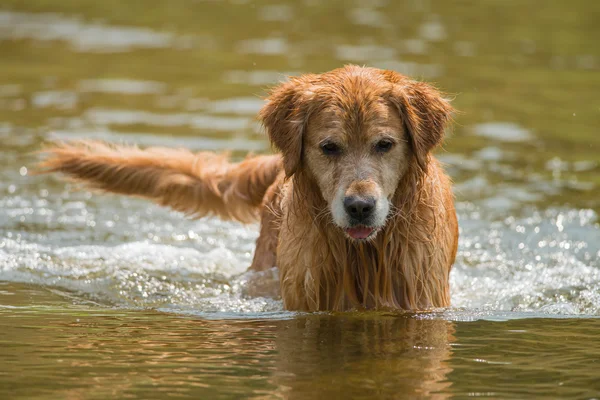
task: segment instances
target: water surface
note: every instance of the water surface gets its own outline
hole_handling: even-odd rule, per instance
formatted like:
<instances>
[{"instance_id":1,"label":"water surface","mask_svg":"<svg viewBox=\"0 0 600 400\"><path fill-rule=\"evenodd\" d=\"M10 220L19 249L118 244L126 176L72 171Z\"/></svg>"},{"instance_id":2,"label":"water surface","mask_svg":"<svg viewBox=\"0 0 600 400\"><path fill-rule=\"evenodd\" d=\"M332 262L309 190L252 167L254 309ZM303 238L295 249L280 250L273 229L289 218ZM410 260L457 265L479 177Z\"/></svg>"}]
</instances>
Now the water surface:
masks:
<instances>
[{"instance_id":1,"label":"water surface","mask_svg":"<svg viewBox=\"0 0 600 400\"><path fill-rule=\"evenodd\" d=\"M4 0L0 5L0 359L0 397L5 398L340 398L555 397L600 398L600 318L599 136L600 116L599 3L593 1L551 2L442 1L358 2L169 1L121 2ZM233 150L233 157L270 151L255 117L267 87L302 72L320 72L353 62L396 70L432 82L450 94L459 113L447 144L437 154L454 180L461 231L458 258L451 276L453 308L420 315L374 313L300 314L283 311L280 299L248 295L249 280L276 281L276 270L257 276L244 273L252 258L258 227L210 219L194 221L136 199L91 195L53 177L31 177L32 153L50 139L92 138L151 146L176 146L200 150Z\"/></svg>"}]
</instances>

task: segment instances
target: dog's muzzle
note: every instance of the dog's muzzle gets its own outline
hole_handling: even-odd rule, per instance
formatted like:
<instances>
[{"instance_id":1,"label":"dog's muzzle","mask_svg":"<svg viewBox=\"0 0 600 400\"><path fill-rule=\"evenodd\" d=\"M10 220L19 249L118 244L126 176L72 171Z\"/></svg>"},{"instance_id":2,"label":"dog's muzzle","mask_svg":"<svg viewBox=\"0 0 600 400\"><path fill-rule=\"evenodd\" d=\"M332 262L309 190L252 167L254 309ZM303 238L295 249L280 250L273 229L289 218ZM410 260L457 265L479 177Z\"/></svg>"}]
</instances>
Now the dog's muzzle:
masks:
<instances>
[{"instance_id":1,"label":"dog's muzzle","mask_svg":"<svg viewBox=\"0 0 600 400\"><path fill-rule=\"evenodd\" d=\"M354 239L367 239L375 229L372 225L373 223L373 216L376 210L376 199L372 197L352 196L348 196L344 198L343 204L349 220L351 227L345 229L346 233Z\"/></svg>"}]
</instances>

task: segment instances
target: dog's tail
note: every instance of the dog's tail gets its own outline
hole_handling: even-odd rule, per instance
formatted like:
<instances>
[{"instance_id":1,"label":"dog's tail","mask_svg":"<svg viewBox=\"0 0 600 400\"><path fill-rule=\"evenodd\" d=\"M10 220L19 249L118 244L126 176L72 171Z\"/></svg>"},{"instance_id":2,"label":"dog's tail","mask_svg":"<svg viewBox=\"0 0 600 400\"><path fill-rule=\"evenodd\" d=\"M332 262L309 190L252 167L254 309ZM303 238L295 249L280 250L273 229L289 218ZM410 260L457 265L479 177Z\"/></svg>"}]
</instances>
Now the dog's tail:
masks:
<instances>
[{"instance_id":1,"label":"dog's tail","mask_svg":"<svg viewBox=\"0 0 600 400\"><path fill-rule=\"evenodd\" d=\"M230 163L227 156L208 152L193 153L184 149L152 148L142 150L136 147L111 145L95 141L58 142L42 151L47 157L39 164L37 173L60 172L92 189L147 198L161 205L170 207L192 217L201 217L207 215L216 215L226 219L235 219L245 223L256 220L265 193L283 169L280 156L274 155L250 157L239 163Z\"/></svg>"}]
</instances>

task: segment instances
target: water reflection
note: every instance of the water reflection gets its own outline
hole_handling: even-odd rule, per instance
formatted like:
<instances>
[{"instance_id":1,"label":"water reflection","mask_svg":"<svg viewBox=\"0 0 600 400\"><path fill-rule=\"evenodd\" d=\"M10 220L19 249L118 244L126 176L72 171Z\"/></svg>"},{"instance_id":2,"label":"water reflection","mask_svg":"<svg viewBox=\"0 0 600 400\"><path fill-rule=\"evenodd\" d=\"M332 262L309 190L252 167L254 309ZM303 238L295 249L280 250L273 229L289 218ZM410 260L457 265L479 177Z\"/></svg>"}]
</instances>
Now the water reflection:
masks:
<instances>
[{"instance_id":1,"label":"water reflection","mask_svg":"<svg viewBox=\"0 0 600 400\"><path fill-rule=\"evenodd\" d=\"M451 346L454 330L453 323L447 321L420 319L412 316L361 314L337 316L330 315L299 317L279 327L275 345L277 353L277 377L273 380L283 397L293 399L313 395L317 398L365 398L373 396L384 398L400 396L404 398L422 397L447 398L441 392L447 392L451 384L446 377L451 370L448 361L451 356Z\"/></svg>"},{"instance_id":2,"label":"water reflection","mask_svg":"<svg viewBox=\"0 0 600 400\"><path fill-rule=\"evenodd\" d=\"M447 379L455 323L441 320L429 320L412 316L372 314L320 315L299 315L289 320L205 320L184 318L155 313L116 311L105 312L88 304L75 304L65 308L61 299L66 293L53 293L42 290L12 287L9 293L0 291L0 315L13 317L0 319L2 335L0 372L8 365L18 369L14 382L15 394L40 394L86 398L83 387L96 396L147 398L159 393L179 393L187 397L212 398L219 396L265 396L269 398L307 398L416 397L446 398L451 384ZM61 385L41 384L49 375Z\"/></svg>"},{"instance_id":3,"label":"water reflection","mask_svg":"<svg viewBox=\"0 0 600 400\"><path fill-rule=\"evenodd\" d=\"M229 151L238 152L245 155L248 151L255 152L261 152L268 149L268 145L265 141L248 139L243 137L237 138L221 138L199 137L178 136L172 135L169 139L169 146L185 148L194 151L219 151L226 147ZM99 128L91 131L85 130L68 131L66 130L55 130L47 137L51 140L75 140L82 139L101 140L116 143L122 143L135 144L143 147L164 146L166 140L151 133L144 133L120 132L103 128Z\"/></svg>"},{"instance_id":4,"label":"water reflection","mask_svg":"<svg viewBox=\"0 0 600 400\"><path fill-rule=\"evenodd\" d=\"M499 141L514 142L520 142L534 139L533 138L530 132L514 123L508 123L497 122L493 123L486 123L477 125L473 127L473 130L476 135Z\"/></svg>"},{"instance_id":5,"label":"water reflection","mask_svg":"<svg viewBox=\"0 0 600 400\"><path fill-rule=\"evenodd\" d=\"M175 39L174 34L168 33L156 32L150 29L144 28L110 26L98 23L87 23L78 18L62 16L58 14L50 13L35 14L4 11L0 11L0 40L6 40L33 39L43 41L61 40L69 42L75 51L96 51L119 52L127 51L136 48L144 48L167 47L172 45Z\"/></svg>"},{"instance_id":6,"label":"water reflection","mask_svg":"<svg viewBox=\"0 0 600 400\"><path fill-rule=\"evenodd\" d=\"M160 94L166 91L167 87L165 83L153 81L145 81L126 79L86 79L78 82L78 90L81 92L95 92L108 93L131 94Z\"/></svg>"},{"instance_id":7,"label":"water reflection","mask_svg":"<svg viewBox=\"0 0 600 400\"><path fill-rule=\"evenodd\" d=\"M454 322L438 319L442 315L405 315L374 313L352 314L299 314L257 319L210 320L139 310L109 309L69 292L28 285L0 284L0 394L11 392L9 397L109 398L161 398L175 394L184 398L241 398L327 399L336 398L441 398L485 395L506 398L521 398L533 396L591 398L600 390L594 365L600 358L600 349L595 333L600 327L599 319L516 319L500 322Z\"/></svg>"},{"instance_id":8,"label":"water reflection","mask_svg":"<svg viewBox=\"0 0 600 400\"><path fill-rule=\"evenodd\" d=\"M289 76L301 75L301 71L291 71L283 72L267 70L258 70L254 69L249 71L243 70L231 70L225 72L222 78L225 83L232 84L240 84L254 86L261 86L272 85L286 81Z\"/></svg>"},{"instance_id":9,"label":"water reflection","mask_svg":"<svg viewBox=\"0 0 600 400\"><path fill-rule=\"evenodd\" d=\"M162 114L136 110L109 109L103 108L91 108L82 116L93 124L99 126L113 126L134 125L164 127L188 126L199 130L204 129L215 131L224 131L229 132L241 130L250 126L252 121L250 118L234 117L221 117L208 115L180 113L176 114Z\"/></svg>"}]
</instances>

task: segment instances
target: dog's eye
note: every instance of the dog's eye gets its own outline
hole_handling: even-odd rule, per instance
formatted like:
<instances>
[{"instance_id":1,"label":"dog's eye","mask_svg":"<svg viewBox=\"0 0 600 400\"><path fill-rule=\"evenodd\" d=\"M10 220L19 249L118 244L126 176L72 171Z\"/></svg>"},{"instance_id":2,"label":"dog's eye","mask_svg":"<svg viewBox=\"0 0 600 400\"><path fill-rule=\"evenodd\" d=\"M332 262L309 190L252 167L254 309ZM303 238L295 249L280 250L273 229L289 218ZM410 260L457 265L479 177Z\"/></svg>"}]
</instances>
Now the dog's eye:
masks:
<instances>
[{"instance_id":1,"label":"dog's eye","mask_svg":"<svg viewBox=\"0 0 600 400\"><path fill-rule=\"evenodd\" d=\"M375 148L376 151L380 153L385 153L392 149L394 143L390 140L386 139L383 139L376 143Z\"/></svg>"},{"instance_id":2,"label":"dog's eye","mask_svg":"<svg viewBox=\"0 0 600 400\"><path fill-rule=\"evenodd\" d=\"M320 145L322 152L326 155L337 155L341 153L341 148L340 146L336 144L331 142L327 142Z\"/></svg>"}]
</instances>

